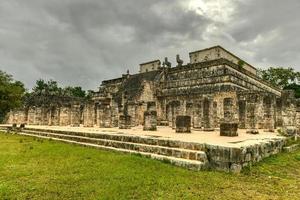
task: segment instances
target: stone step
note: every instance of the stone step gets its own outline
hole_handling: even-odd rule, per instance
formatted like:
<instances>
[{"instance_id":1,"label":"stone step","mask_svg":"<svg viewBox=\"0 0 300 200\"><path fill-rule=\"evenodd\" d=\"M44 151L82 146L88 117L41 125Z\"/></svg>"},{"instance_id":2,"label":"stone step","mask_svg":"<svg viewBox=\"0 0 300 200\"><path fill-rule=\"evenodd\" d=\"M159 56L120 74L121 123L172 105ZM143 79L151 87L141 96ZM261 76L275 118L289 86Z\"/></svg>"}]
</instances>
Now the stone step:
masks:
<instances>
[{"instance_id":1,"label":"stone step","mask_svg":"<svg viewBox=\"0 0 300 200\"><path fill-rule=\"evenodd\" d=\"M110 140L104 139L94 138L79 136L64 134L59 134L40 131L24 130L21 132L25 133L43 136L48 137L57 138L66 140L70 140L78 142L82 142L86 143L95 144L103 146L108 146L116 148L131 150L142 152L152 153L160 155L168 156L185 159L202 161L202 162L206 163L207 161L206 153L202 151L200 151L184 149L154 145L150 145L142 143L137 143L127 142L115 140Z\"/></svg>"},{"instance_id":2,"label":"stone step","mask_svg":"<svg viewBox=\"0 0 300 200\"><path fill-rule=\"evenodd\" d=\"M196 143L190 142L185 142L181 141L171 140L160 138L156 138L153 136L140 136L128 135L121 133L90 133L84 132L66 131L50 129L25 128L24 130L38 131L45 132L60 134L71 135L86 137L92 138L103 139L119 141L126 142L135 143L139 143L151 145L155 145L168 147L186 149L200 151L204 151L205 149L205 144Z\"/></svg>"},{"instance_id":3,"label":"stone step","mask_svg":"<svg viewBox=\"0 0 300 200\"><path fill-rule=\"evenodd\" d=\"M109 146L105 146L97 144L88 143L84 142L80 142L67 139L64 139L53 137L44 136L40 135L21 132L17 133L25 136L36 137L46 139L50 139L63 142L75 144L84 146L89 147L106 150L110 150L124 153L128 153L136 155L140 155L151 158L152 159L163 161L178 166L193 170L199 170L204 169L207 167L207 163L202 161L186 159L169 156L161 155L153 153L147 152L142 152L134 150L130 150L126 149L113 147Z\"/></svg>"}]
</instances>

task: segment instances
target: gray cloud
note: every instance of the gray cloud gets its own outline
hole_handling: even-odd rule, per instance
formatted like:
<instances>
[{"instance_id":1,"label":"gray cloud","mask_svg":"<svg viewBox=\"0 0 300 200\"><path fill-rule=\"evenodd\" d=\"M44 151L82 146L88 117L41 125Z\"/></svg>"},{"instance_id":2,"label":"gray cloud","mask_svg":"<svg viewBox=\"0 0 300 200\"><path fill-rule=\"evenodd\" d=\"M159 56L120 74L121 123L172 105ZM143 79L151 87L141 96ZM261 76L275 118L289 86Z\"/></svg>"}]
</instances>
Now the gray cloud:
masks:
<instances>
[{"instance_id":1,"label":"gray cloud","mask_svg":"<svg viewBox=\"0 0 300 200\"><path fill-rule=\"evenodd\" d=\"M218 44L222 45L251 63L260 67L274 65L298 67L300 57L298 36L300 31L298 20L299 0L282 1L278 0L267 0L263 1L255 0L246 1L236 0L213 1L205 0L200 1L191 0L187 1L173 0L84 0L30 0L26 1L20 0L0 1L0 69L12 74L18 79L24 82L28 88L32 88L37 78L54 79L63 85L80 85L87 89L96 89L103 80L118 77L128 69L132 72L137 72L139 63L157 58L162 59L166 56L170 57L173 63L176 54L180 52L186 63L188 59L188 52Z\"/></svg>"}]
</instances>

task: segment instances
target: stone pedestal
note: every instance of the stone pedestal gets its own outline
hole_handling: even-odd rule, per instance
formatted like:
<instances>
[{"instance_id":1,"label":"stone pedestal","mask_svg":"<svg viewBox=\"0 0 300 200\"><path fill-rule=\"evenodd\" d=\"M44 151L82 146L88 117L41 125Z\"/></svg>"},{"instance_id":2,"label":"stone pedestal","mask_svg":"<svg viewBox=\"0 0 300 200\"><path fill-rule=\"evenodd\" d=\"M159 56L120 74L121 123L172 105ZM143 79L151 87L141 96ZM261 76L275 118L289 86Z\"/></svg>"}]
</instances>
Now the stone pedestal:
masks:
<instances>
[{"instance_id":1,"label":"stone pedestal","mask_svg":"<svg viewBox=\"0 0 300 200\"><path fill-rule=\"evenodd\" d=\"M176 133L190 133L191 131L191 117L189 116L177 116L176 119Z\"/></svg>"},{"instance_id":2,"label":"stone pedestal","mask_svg":"<svg viewBox=\"0 0 300 200\"><path fill-rule=\"evenodd\" d=\"M145 111L144 114L144 126L143 130L146 131L156 131L157 129L157 112L155 111Z\"/></svg>"},{"instance_id":3,"label":"stone pedestal","mask_svg":"<svg viewBox=\"0 0 300 200\"><path fill-rule=\"evenodd\" d=\"M119 129L130 129L131 127L131 116L127 115L121 115L119 118Z\"/></svg>"},{"instance_id":4,"label":"stone pedestal","mask_svg":"<svg viewBox=\"0 0 300 200\"><path fill-rule=\"evenodd\" d=\"M238 127L238 123L234 122L222 122L220 125L220 135L223 136L233 137L238 136L238 131L237 133Z\"/></svg>"}]
</instances>

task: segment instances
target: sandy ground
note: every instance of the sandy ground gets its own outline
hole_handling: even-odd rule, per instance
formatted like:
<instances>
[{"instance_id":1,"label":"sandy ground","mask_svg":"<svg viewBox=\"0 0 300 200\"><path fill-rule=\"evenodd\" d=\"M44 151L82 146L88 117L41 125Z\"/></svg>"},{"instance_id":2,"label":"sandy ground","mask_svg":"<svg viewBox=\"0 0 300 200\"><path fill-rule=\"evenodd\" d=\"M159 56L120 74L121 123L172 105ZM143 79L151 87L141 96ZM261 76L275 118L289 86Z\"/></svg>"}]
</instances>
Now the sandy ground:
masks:
<instances>
[{"instance_id":1,"label":"sandy ground","mask_svg":"<svg viewBox=\"0 0 300 200\"><path fill-rule=\"evenodd\" d=\"M278 136L277 131L273 132L265 132L261 129L259 134L257 135L246 134L246 130L241 129L238 131L239 135L238 137L224 137L220 135L218 130L211 132L207 132L196 130L192 130L192 133L188 134L179 134L174 132L176 131L169 127L158 127L158 131L143 131L143 126L134 127L130 129L107 128L87 127L81 127L59 126L43 126L27 125L26 128L32 128L47 129L67 131L99 133L131 135L143 137L147 137L163 139L176 140L188 142L204 143L221 146L232 147L241 147L250 145L257 144L271 140L277 138L282 138L284 137ZM1 127L6 125L0 125Z\"/></svg>"}]
</instances>

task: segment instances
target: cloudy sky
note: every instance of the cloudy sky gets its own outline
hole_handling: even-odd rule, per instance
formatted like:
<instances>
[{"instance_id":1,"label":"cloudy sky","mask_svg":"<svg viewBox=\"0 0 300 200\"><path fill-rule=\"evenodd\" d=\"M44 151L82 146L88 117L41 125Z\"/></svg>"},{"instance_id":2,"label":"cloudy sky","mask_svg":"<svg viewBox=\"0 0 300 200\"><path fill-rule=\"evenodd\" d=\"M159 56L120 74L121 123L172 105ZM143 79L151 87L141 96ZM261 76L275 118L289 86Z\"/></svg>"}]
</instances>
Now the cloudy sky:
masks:
<instances>
[{"instance_id":1,"label":"cloudy sky","mask_svg":"<svg viewBox=\"0 0 300 200\"><path fill-rule=\"evenodd\" d=\"M295 0L0 0L0 69L12 75L17 79L23 81L27 88L31 88L38 78L57 80L62 86L71 85L79 85L87 89L96 89L103 80L118 77L128 69L133 73L138 71L138 65L143 62L168 57L174 63L175 55L180 54L184 61L188 63L188 52L219 44L230 51L257 67L282 66L300 69L300 0Z\"/></svg>"}]
</instances>

